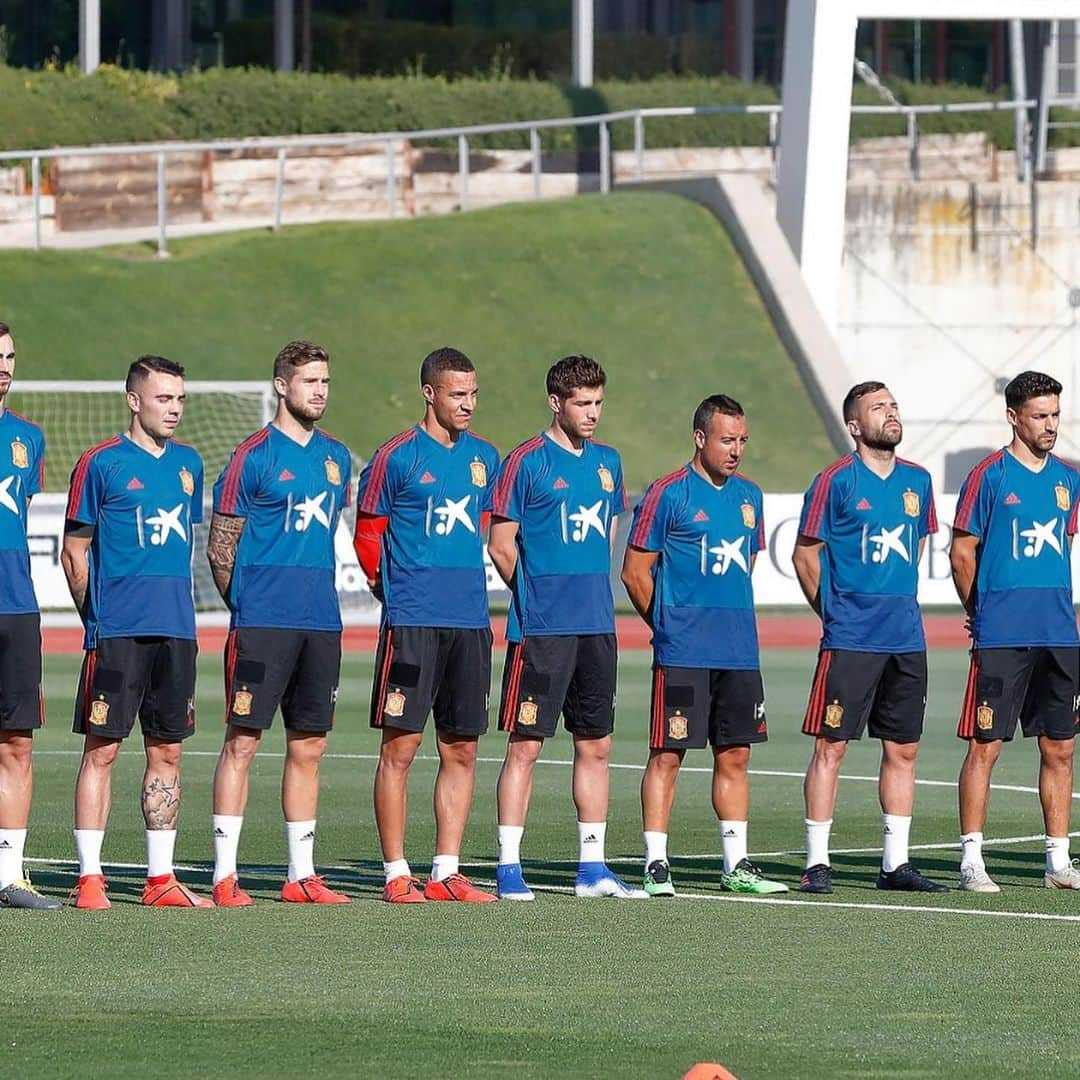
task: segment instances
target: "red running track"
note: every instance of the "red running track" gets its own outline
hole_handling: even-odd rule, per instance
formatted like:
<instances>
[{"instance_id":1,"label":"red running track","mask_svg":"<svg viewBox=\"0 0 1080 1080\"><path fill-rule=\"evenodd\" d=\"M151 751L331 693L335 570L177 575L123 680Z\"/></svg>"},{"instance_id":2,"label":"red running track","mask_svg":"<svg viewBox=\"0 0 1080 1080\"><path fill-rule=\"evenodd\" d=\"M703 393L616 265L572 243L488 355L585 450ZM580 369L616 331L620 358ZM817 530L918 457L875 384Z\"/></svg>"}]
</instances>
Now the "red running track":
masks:
<instances>
[{"instance_id":1,"label":"red running track","mask_svg":"<svg viewBox=\"0 0 1080 1080\"><path fill-rule=\"evenodd\" d=\"M820 636L820 625L817 619L803 616L766 615L758 619L760 644L762 648L817 648ZM963 625L963 617L959 615L928 615L924 620L928 646L932 648L966 647L971 643ZM48 654L70 654L82 652L82 630L74 627L47 628L42 631L44 652ZM625 650L646 649L650 644L650 633L642 621L635 617L624 616L617 619L617 632L620 648ZM377 635L377 626L354 626L345 628L343 635L343 650L349 652L374 651ZM227 632L223 626L199 630L199 648L204 653L222 653ZM496 647L504 646L505 618L497 618L493 620Z\"/></svg>"}]
</instances>

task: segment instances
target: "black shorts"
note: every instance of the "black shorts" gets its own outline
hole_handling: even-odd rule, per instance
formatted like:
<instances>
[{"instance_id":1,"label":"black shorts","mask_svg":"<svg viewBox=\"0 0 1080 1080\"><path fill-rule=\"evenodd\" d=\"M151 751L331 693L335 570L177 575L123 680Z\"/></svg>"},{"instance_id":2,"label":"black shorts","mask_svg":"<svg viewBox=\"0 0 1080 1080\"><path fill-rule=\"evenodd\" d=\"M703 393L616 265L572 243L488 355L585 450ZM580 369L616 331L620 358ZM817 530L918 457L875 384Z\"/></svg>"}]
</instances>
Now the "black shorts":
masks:
<instances>
[{"instance_id":1,"label":"black shorts","mask_svg":"<svg viewBox=\"0 0 1080 1080\"><path fill-rule=\"evenodd\" d=\"M96 648L85 653L75 709L73 728L74 733L114 739L125 739L131 732L137 716L144 736L170 742L182 741L194 733L194 708L197 644L193 639L155 637L107 638L99 640Z\"/></svg>"},{"instance_id":2,"label":"black shorts","mask_svg":"<svg viewBox=\"0 0 1080 1080\"><path fill-rule=\"evenodd\" d=\"M38 613L0 615L0 731L32 731L44 725L44 710L41 684L42 672L40 618Z\"/></svg>"},{"instance_id":3,"label":"black shorts","mask_svg":"<svg viewBox=\"0 0 1080 1080\"><path fill-rule=\"evenodd\" d=\"M370 725L375 728L389 727L415 733L423 731L429 714L433 713L436 729L446 734L477 738L487 731L491 676L492 634L490 628L384 627L380 630L371 703Z\"/></svg>"},{"instance_id":4,"label":"black shorts","mask_svg":"<svg viewBox=\"0 0 1080 1080\"><path fill-rule=\"evenodd\" d=\"M332 728L340 673L341 631L240 627L230 631L225 650L226 724L260 730L269 729L279 705L286 729L303 732L324 733Z\"/></svg>"},{"instance_id":5,"label":"black shorts","mask_svg":"<svg viewBox=\"0 0 1080 1080\"><path fill-rule=\"evenodd\" d=\"M969 671L969 676L957 732L959 737L981 741L1012 740L1018 719L1025 737L1044 736L1064 741L1077 735L1077 695L1080 690L1080 650L1076 647L1032 647L1028 648L992 648L973 651Z\"/></svg>"},{"instance_id":6,"label":"black shorts","mask_svg":"<svg viewBox=\"0 0 1080 1080\"><path fill-rule=\"evenodd\" d=\"M927 664L925 651L893 654L840 650L823 650L819 657L802 729L804 734L846 741L858 740L866 727L871 737L899 743L918 742L922 734L927 690Z\"/></svg>"},{"instance_id":7,"label":"black shorts","mask_svg":"<svg viewBox=\"0 0 1080 1080\"><path fill-rule=\"evenodd\" d=\"M650 734L650 749L678 750L704 747L708 744L715 748L764 742L767 738L763 683L759 670L718 670L657 666L653 670Z\"/></svg>"},{"instance_id":8,"label":"black shorts","mask_svg":"<svg viewBox=\"0 0 1080 1080\"><path fill-rule=\"evenodd\" d=\"M503 675L499 730L539 739L555 735L559 716L563 715L566 729L573 735L596 737L609 735L613 732L617 673L617 643L613 635L536 636L509 643Z\"/></svg>"}]
</instances>

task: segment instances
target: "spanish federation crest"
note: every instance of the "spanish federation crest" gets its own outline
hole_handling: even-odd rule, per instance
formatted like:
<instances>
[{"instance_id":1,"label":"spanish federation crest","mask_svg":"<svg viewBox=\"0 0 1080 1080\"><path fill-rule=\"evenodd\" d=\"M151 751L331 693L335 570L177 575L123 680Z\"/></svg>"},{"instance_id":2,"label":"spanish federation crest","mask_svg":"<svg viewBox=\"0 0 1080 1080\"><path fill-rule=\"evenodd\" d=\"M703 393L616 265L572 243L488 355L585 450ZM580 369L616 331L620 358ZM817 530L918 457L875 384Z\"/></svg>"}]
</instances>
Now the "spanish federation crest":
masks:
<instances>
[{"instance_id":1,"label":"spanish federation crest","mask_svg":"<svg viewBox=\"0 0 1080 1080\"><path fill-rule=\"evenodd\" d=\"M475 486L482 488L487 487L487 472L485 463L480 460L474 460L470 465L471 482Z\"/></svg>"},{"instance_id":2,"label":"spanish federation crest","mask_svg":"<svg viewBox=\"0 0 1080 1080\"><path fill-rule=\"evenodd\" d=\"M608 493L614 492L614 482L613 477L609 469L605 466L600 466L597 471L601 486L604 491Z\"/></svg>"},{"instance_id":3,"label":"spanish federation crest","mask_svg":"<svg viewBox=\"0 0 1080 1080\"><path fill-rule=\"evenodd\" d=\"M992 730L993 724L993 709L984 702L976 711L976 723L979 730L984 731Z\"/></svg>"},{"instance_id":4,"label":"spanish federation crest","mask_svg":"<svg viewBox=\"0 0 1080 1080\"><path fill-rule=\"evenodd\" d=\"M21 440L17 439L11 443L12 462L14 467L19 468L27 468L29 464L27 447Z\"/></svg>"},{"instance_id":5,"label":"spanish federation crest","mask_svg":"<svg viewBox=\"0 0 1080 1080\"><path fill-rule=\"evenodd\" d=\"M1058 508L1064 511L1068 511L1071 505L1071 501L1069 489L1062 484L1058 484L1055 488L1055 495Z\"/></svg>"},{"instance_id":6,"label":"spanish federation crest","mask_svg":"<svg viewBox=\"0 0 1080 1080\"><path fill-rule=\"evenodd\" d=\"M338 486L341 482L340 470L337 462L329 458L325 462L325 470L328 483Z\"/></svg>"},{"instance_id":7,"label":"spanish federation crest","mask_svg":"<svg viewBox=\"0 0 1080 1080\"><path fill-rule=\"evenodd\" d=\"M92 702L90 713L90 722L95 725L100 726L107 724L109 709L109 703L102 698Z\"/></svg>"},{"instance_id":8,"label":"spanish federation crest","mask_svg":"<svg viewBox=\"0 0 1080 1080\"><path fill-rule=\"evenodd\" d=\"M748 503L744 503L741 507L742 520L745 528L753 529L756 525L756 517L755 510L752 504Z\"/></svg>"},{"instance_id":9,"label":"spanish federation crest","mask_svg":"<svg viewBox=\"0 0 1080 1080\"><path fill-rule=\"evenodd\" d=\"M191 496L194 494L194 479L192 474L187 468L182 468L179 472L179 477L183 491L186 495Z\"/></svg>"},{"instance_id":10,"label":"spanish federation crest","mask_svg":"<svg viewBox=\"0 0 1080 1080\"><path fill-rule=\"evenodd\" d=\"M843 707L836 701L827 706L825 713L824 722L827 727L834 728L839 728L841 724L844 712Z\"/></svg>"},{"instance_id":11,"label":"spanish federation crest","mask_svg":"<svg viewBox=\"0 0 1080 1080\"><path fill-rule=\"evenodd\" d=\"M533 726L537 723L538 713L538 707L536 703L530 700L521 703L518 710L517 723L523 726Z\"/></svg>"},{"instance_id":12,"label":"spanish federation crest","mask_svg":"<svg viewBox=\"0 0 1080 1080\"><path fill-rule=\"evenodd\" d=\"M398 718L403 716L405 707L406 699L404 694L398 690L394 690L387 695L384 710L385 714L391 717Z\"/></svg>"},{"instance_id":13,"label":"spanish federation crest","mask_svg":"<svg viewBox=\"0 0 1080 1080\"><path fill-rule=\"evenodd\" d=\"M241 689L234 694L232 710L233 714L237 716L250 716L253 699L253 694L245 689Z\"/></svg>"},{"instance_id":14,"label":"spanish federation crest","mask_svg":"<svg viewBox=\"0 0 1080 1080\"><path fill-rule=\"evenodd\" d=\"M909 490L904 492L903 497L904 510L906 515L912 517L918 517L920 512L920 502L919 495L915 492Z\"/></svg>"},{"instance_id":15,"label":"spanish federation crest","mask_svg":"<svg viewBox=\"0 0 1080 1080\"><path fill-rule=\"evenodd\" d=\"M673 740L685 740L688 736L688 722L687 717L677 712L668 719L667 725L668 729L668 736Z\"/></svg>"}]
</instances>

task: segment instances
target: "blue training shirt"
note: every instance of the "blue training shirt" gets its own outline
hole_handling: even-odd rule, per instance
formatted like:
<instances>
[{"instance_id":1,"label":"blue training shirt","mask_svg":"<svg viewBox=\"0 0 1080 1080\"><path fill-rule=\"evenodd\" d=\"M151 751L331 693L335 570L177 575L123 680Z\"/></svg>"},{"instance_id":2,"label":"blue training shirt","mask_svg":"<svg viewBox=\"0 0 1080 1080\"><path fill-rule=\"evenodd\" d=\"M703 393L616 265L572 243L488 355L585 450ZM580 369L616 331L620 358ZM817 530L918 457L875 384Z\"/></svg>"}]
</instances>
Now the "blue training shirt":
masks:
<instances>
[{"instance_id":1,"label":"blue training shirt","mask_svg":"<svg viewBox=\"0 0 1080 1080\"><path fill-rule=\"evenodd\" d=\"M335 532L342 507L350 505L351 455L346 445L317 427L303 446L271 423L247 438L236 448L214 487L214 512L247 519L238 546L228 599L232 626L336 631L342 628L336 584Z\"/></svg>"},{"instance_id":2,"label":"blue training shirt","mask_svg":"<svg viewBox=\"0 0 1080 1080\"><path fill-rule=\"evenodd\" d=\"M43 489L45 441L42 431L36 424L6 408L0 415L0 614L21 614L38 612L38 607L32 582L27 537L27 512L31 497Z\"/></svg>"},{"instance_id":3,"label":"blue training shirt","mask_svg":"<svg viewBox=\"0 0 1080 1080\"><path fill-rule=\"evenodd\" d=\"M518 641L527 636L614 634L614 604L610 585L611 527L615 517L629 508L624 486L620 457L614 448L587 439L579 455L566 449L545 435L537 435L510 452L502 466L495 494L494 515L518 523L517 545L519 554L507 627L507 640Z\"/></svg>"},{"instance_id":4,"label":"blue training shirt","mask_svg":"<svg viewBox=\"0 0 1080 1080\"><path fill-rule=\"evenodd\" d=\"M917 598L919 541L938 530L930 474L921 467L898 457L888 478L881 479L853 452L817 475L806 493L799 529L800 534L823 541L820 593L823 628L822 648L882 653L916 652L925 650L925 635Z\"/></svg>"},{"instance_id":5,"label":"blue training shirt","mask_svg":"<svg viewBox=\"0 0 1080 1080\"><path fill-rule=\"evenodd\" d=\"M634 547L660 554L654 567L653 642L655 661L662 666L724 670L755 670L759 668L758 640L751 580L751 558L765 546L762 491L756 484L736 473L718 488L688 465L650 484L636 510L628 542Z\"/></svg>"},{"instance_id":6,"label":"blue training shirt","mask_svg":"<svg viewBox=\"0 0 1080 1080\"><path fill-rule=\"evenodd\" d=\"M381 571L384 594L384 617L390 626L485 628L489 623L482 516L490 511L499 462L498 452L492 443L466 430L449 448L433 438L418 424L387 441L378 449L361 474L357 499L358 512L389 519L382 541Z\"/></svg>"},{"instance_id":7,"label":"blue training shirt","mask_svg":"<svg viewBox=\"0 0 1080 1080\"><path fill-rule=\"evenodd\" d=\"M85 626L85 649L93 649L102 638L158 636L192 639L196 637L191 570L194 525L202 520L203 464L195 449L171 440L157 457L124 435L118 435L84 452L72 472L66 518L94 528L89 551L89 572Z\"/></svg>"},{"instance_id":8,"label":"blue training shirt","mask_svg":"<svg viewBox=\"0 0 1080 1080\"><path fill-rule=\"evenodd\" d=\"M978 537L973 630L975 648L1050 646L1076 646L1080 641L1072 598L1072 583L1069 539L1076 533L1080 472L1051 453L1037 473L1002 449L980 462L967 477L958 498L954 528Z\"/></svg>"}]
</instances>

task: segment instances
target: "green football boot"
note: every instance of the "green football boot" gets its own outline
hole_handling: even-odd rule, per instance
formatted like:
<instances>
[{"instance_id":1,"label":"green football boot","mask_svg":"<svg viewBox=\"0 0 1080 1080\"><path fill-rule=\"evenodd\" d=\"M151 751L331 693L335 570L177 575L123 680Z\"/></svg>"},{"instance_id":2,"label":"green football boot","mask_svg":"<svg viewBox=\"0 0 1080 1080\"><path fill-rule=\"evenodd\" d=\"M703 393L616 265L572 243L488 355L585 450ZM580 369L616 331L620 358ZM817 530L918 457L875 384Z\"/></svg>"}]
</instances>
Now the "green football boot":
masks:
<instances>
[{"instance_id":1,"label":"green football boot","mask_svg":"<svg viewBox=\"0 0 1080 1080\"><path fill-rule=\"evenodd\" d=\"M788 885L767 879L748 859L744 858L734 868L731 873L722 874L720 881L722 890L734 893L758 895L768 895L788 892Z\"/></svg>"},{"instance_id":2,"label":"green football boot","mask_svg":"<svg viewBox=\"0 0 1080 1080\"><path fill-rule=\"evenodd\" d=\"M649 897L672 897L676 895L668 864L662 860L655 860L648 865L644 876L643 887Z\"/></svg>"}]
</instances>

